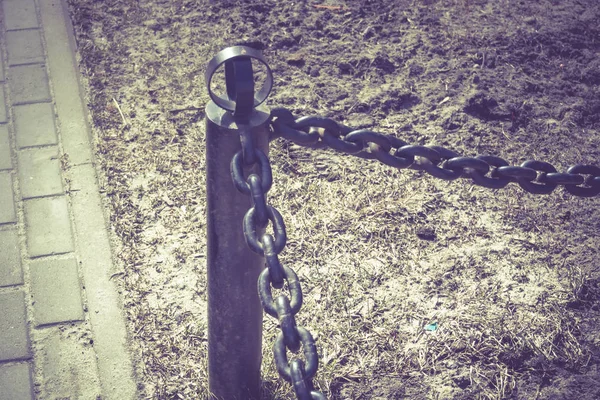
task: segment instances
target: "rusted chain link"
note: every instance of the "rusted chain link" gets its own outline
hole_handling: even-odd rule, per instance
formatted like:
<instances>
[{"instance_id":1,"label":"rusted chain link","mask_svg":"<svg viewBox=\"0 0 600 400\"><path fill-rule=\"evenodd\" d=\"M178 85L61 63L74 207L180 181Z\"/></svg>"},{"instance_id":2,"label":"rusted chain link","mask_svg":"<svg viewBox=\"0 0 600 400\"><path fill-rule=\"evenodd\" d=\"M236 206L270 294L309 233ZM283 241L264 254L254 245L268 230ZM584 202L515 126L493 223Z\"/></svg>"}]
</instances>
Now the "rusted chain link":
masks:
<instances>
[{"instance_id":1,"label":"rusted chain link","mask_svg":"<svg viewBox=\"0 0 600 400\"><path fill-rule=\"evenodd\" d=\"M249 195L251 202L251 207L245 215L242 223L245 240L248 246L253 252L265 257L266 267L260 275L257 283L259 296L265 313L279 320L280 331L274 344L273 351L276 365L279 375L292 385L297 398L301 400L326 400L325 396L314 389L312 380L318 370L318 355L314 339L308 330L296 324L295 316L300 310L303 301L301 286L297 276L291 268L281 265L278 256L284 249L287 239L286 229L281 214L273 207L267 204L266 195L272 184L272 173L270 163L263 151L253 146L251 137L243 127L240 132L242 148L231 160L231 174L233 183L239 192ZM246 178L243 171L244 165L249 166L257 163L260 174L251 174ZM272 288L281 289L286 285L292 299L282 294L273 300ZM287 350L297 354L302 348L305 361L297 357L288 362ZM259 236L259 232L268 225L270 220L275 235L265 234Z\"/></svg>"},{"instance_id":2,"label":"rusted chain link","mask_svg":"<svg viewBox=\"0 0 600 400\"><path fill-rule=\"evenodd\" d=\"M572 195L582 197L592 197L600 194L600 166L578 164L571 167L564 173L559 172L551 163L534 160L526 161L519 166L510 166L506 160L496 156L481 155L474 157L463 157L451 150L440 146L431 146L411 145L396 137L365 129L355 130L328 118L316 117L304 117L296 119L288 109L276 108L271 111L272 139L282 137L300 145L312 148L322 148L326 147L367 159L376 159L385 164L400 169L406 168L424 171L435 177L445 180L453 180L463 177L471 178L476 185L496 189L503 188L512 182L518 183L523 190L535 194L549 194L560 184Z\"/></svg>"}]
</instances>

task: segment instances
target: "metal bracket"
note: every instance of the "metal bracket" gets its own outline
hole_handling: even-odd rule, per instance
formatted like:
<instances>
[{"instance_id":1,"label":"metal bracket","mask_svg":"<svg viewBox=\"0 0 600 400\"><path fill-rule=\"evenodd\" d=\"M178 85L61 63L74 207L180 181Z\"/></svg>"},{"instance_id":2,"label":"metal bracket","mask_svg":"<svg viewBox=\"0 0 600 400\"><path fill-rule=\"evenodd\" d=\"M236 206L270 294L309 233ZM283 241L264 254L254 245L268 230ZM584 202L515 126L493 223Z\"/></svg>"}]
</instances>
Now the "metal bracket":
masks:
<instances>
[{"instance_id":1,"label":"metal bracket","mask_svg":"<svg viewBox=\"0 0 600 400\"><path fill-rule=\"evenodd\" d=\"M273 83L272 72L263 56L261 51L245 46L234 46L223 49L208 63L205 76L208 92L212 101L222 109L232 112L236 121L243 123L247 121L254 108L263 103L270 93ZM226 98L216 94L211 90L211 83L215 73L223 63L225 68ZM255 94L252 59L257 60L265 66L267 74L265 81L259 91Z\"/></svg>"}]
</instances>

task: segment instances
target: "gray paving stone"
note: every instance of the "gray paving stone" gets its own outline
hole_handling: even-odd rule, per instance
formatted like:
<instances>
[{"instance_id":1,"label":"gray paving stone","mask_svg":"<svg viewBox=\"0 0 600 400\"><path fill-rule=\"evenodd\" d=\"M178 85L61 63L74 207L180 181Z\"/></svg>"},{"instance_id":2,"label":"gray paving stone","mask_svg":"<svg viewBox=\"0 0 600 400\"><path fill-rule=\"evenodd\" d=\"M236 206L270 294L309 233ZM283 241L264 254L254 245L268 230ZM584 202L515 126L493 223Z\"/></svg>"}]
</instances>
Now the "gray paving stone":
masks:
<instances>
[{"instance_id":1,"label":"gray paving stone","mask_svg":"<svg viewBox=\"0 0 600 400\"><path fill-rule=\"evenodd\" d=\"M19 246L18 232L13 229L9 230L0 231L0 287L23 284L23 277L21 265L21 258Z\"/></svg>"},{"instance_id":2,"label":"gray paving stone","mask_svg":"<svg viewBox=\"0 0 600 400\"><path fill-rule=\"evenodd\" d=\"M0 361L23 360L31 357L30 344L27 329L25 300L22 292L10 292L6 293L0 293L0 322Z\"/></svg>"},{"instance_id":3,"label":"gray paving stone","mask_svg":"<svg viewBox=\"0 0 600 400\"><path fill-rule=\"evenodd\" d=\"M12 169L12 164L10 144L9 134L7 125L0 125L0 170L8 169Z\"/></svg>"},{"instance_id":4,"label":"gray paving stone","mask_svg":"<svg viewBox=\"0 0 600 400\"><path fill-rule=\"evenodd\" d=\"M54 195L63 193L63 188L61 176L58 147L55 146L47 148L35 148L25 149L18 152L18 168L20 181L21 193L23 199L35 197Z\"/></svg>"},{"instance_id":5,"label":"gray paving stone","mask_svg":"<svg viewBox=\"0 0 600 400\"><path fill-rule=\"evenodd\" d=\"M35 6L34 0L3 0L4 12L4 22L7 30L34 28L39 26Z\"/></svg>"},{"instance_id":6,"label":"gray paving stone","mask_svg":"<svg viewBox=\"0 0 600 400\"><path fill-rule=\"evenodd\" d=\"M29 363L15 363L17 364L0 365L0 388L3 388L0 392L0 400L33 400L32 381L32 375Z\"/></svg>"},{"instance_id":7,"label":"gray paving stone","mask_svg":"<svg viewBox=\"0 0 600 400\"><path fill-rule=\"evenodd\" d=\"M74 326L50 326L36 330L36 342L38 350L35 357L36 366L42 372L36 381L36 394L39 399L56 400L74 400L78 399L87 400L96 400L100 399L109 400L133 400L135 397L110 397L102 390L96 363L95 342L91 343L92 336L85 323L79 323Z\"/></svg>"},{"instance_id":8,"label":"gray paving stone","mask_svg":"<svg viewBox=\"0 0 600 400\"><path fill-rule=\"evenodd\" d=\"M51 103L37 103L18 106L13 107L15 128L15 132L17 147L20 148L43 145L50 145L57 144L57 135L54 120L54 111Z\"/></svg>"},{"instance_id":9,"label":"gray paving stone","mask_svg":"<svg viewBox=\"0 0 600 400\"><path fill-rule=\"evenodd\" d=\"M8 65L11 66L30 63L44 63L44 54L39 29L28 29L26 30L10 31L6 32L6 43L8 55Z\"/></svg>"},{"instance_id":10,"label":"gray paving stone","mask_svg":"<svg viewBox=\"0 0 600 400\"><path fill-rule=\"evenodd\" d=\"M37 64L33 65L26 65L9 67L10 80L9 81L11 89L12 101L12 105L20 104L49 101L51 100L46 69L45 65Z\"/></svg>"},{"instance_id":11,"label":"gray paving stone","mask_svg":"<svg viewBox=\"0 0 600 400\"><path fill-rule=\"evenodd\" d=\"M83 320L83 312L81 298L81 292L77 268L77 263L75 259L40 259L31 261L30 266L31 285L34 299L33 312L36 326L79 320Z\"/></svg>"},{"instance_id":12,"label":"gray paving stone","mask_svg":"<svg viewBox=\"0 0 600 400\"><path fill-rule=\"evenodd\" d=\"M7 121L7 114L6 99L5 95L4 86L0 84L0 123L6 123Z\"/></svg>"},{"instance_id":13,"label":"gray paving stone","mask_svg":"<svg viewBox=\"0 0 600 400\"><path fill-rule=\"evenodd\" d=\"M66 253L73 251L73 240L66 196L45 198L28 200L24 201L24 208L26 228L27 247L30 257L36 257L46 255Z\"/></svg>"},{"instance_id":14,"label":"gray paving stone","mask_svg":"<svg viewBox=\"0 0 600 400\"><path fill-rule=\"evenodd\" d=\"M12 178L10 172L0 172L0 224L7 223L13 223L17 221L15 207L14 203L13 186Z\"/></svg>"}]
</instances>

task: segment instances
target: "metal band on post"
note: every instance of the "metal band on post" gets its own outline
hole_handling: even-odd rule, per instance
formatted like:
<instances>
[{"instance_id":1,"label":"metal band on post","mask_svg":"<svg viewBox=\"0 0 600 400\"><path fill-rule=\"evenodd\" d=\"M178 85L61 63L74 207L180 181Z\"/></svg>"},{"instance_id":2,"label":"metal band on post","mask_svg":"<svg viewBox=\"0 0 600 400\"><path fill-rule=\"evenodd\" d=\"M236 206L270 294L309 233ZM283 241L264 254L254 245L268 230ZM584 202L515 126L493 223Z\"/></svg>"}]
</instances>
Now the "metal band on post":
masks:
<instances>
[{"instance_id":1,"label":"metal band on post","mask_svg":"<svg viewBox=\"0 0 600 400\"><path fill-rule=\"evenodd\" d=\"M235 98L237 91L235 78L231 75L235 74L233 67L235 65L235 61L255 59L265 66L267 73L266 79L263 85L260 89L253 97L253 103L251 107L255 108L262 104L266 99L271 91L273 82L271 70L260 51L246 46L232 46L221 51L208 63L205 78L211 100L218 106L223 109L231 112L235 112L237 106ZM210 87L213 75L222 64L225 64L226 74L227 98L218 95L213 92Z\"/></svg>"},{"instance_id":2,"label":"metal band on post","mask_svg":"<svg viewBox=\"0 0 600 400\"><path fill-rule=\"evenodd\" d=\"M268 155L268 131L269 111L261 105L269 94L272 84L271 72L260 52L246 46L234 46L220 51L208 64L205 78L211 101L206 105L207 220L208 318L208 328L209 388L212 398L229 400L260 399L260 377L262 334L262 308L256 288L256 282L265 265L264 257L252 252L246 244L242 228L242 222L249 205L248 197L238 191L231 181L230 162L237 152L244 150L245 159L242 166L244 175L252 173L260 174L260 163L250 161L258 149ZM259 61L267 67L267 78L262 88L255 95L251 59ZM227 98L213 93L210 86L214 72L224 64Z\"/></svg>"}]
</instances>

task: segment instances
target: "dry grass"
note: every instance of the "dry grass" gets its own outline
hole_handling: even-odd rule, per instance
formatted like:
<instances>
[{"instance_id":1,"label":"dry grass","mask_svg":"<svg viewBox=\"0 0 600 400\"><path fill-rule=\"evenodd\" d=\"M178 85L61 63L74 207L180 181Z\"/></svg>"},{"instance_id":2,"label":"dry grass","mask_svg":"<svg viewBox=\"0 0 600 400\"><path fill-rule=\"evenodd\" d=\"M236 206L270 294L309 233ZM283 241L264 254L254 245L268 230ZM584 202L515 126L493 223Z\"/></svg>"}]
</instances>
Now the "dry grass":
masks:
<instances>
[{"instance_id":1,"label":"dry grass","mask_svg":"<svg viewBox=\"0 0 600 400\"><path fill-rule=\"evenodd\" d=\"M415 372L425 382L449 372L452 377L445 385L433 384L444 398L443 391L457 385L482 398L504 398L513 392L519 380L546 364L556 361L579 366L587 364L590 354L580 343L581 333L576 323L577 314L565 307L566 302L573 301L579 291L571 286L587 280L584 276L571 276L577 266L548 264L543 245L537 245L540 234L519 232L501 221L514 208L509 199L524 196L515 190L497 194L497 200L487 190L470 187L453 187L426 177L419 181L381 166L328 154L326 158L332 167L316 168L325 158L313 155L312 163L299 156L297 176L290 177L283 171L274 175L278 177L271 197L276 205L287 208L290 229L304 232L304 239L298 240L290 232L289 254L284 259L299 270L309 288L305 308L312 315L301 321L317 332L323 351L323 374L338 382L359 380L371 382L381 375L401 377ZM435 242L419 240L417 234L424 225L435 232ZM487 205L495 202L506 205L498 210L486 211ZM331 387L333 382L322 379L320 383L324 391ZM436 331L426 331L426 325L437 323ZM294 150L286 154L294 160Z\"/></svg>"},{"instance_id":2,"label":"dry grass","mask_svg":"<svg viewBox=\"0 0 600 400\"><path fill-rule=\"evenodd\" d=\"M414 172L393 170L382 165L323 150L307 150L278 139L271 144L274 184L268 199L283 215L288 229L288 244L280 259L299 273L306 300L297 320L316 336L321 364L315 383L320 390L338 399L412 398L466 399L543 398L573 389L570 376L584 376L598 364L598 199L576 199L560 191L545 197L528 195L514 185L498 192L476 187L464 180L448 183ZM112 229L116 255L123 272L113 278L121 284L141 398L190 399L207 397L206 324L204 126L202 110L208 99L201 80L205 64L218 50L241 35L227 28L227 19L251 14L252 6L245 2L225 12L197 3L178 1L96 1L70 1L87 86L101 179ZM530 137L517 130L504 137L501 124L490 124L475 142L471 131L449 134L426 118L432 106L427 99L413 109L381 112L391 95L413 90L409 83L382 86L361 80L378 79L372 68L361 79L320 75L330 80L328 89L285 64L286 51L270 55L277 80L272 105L286 105L303 114L344 113L336 87L357 91L374 112L348 116L363 121L366 115L380 131L425 144L443 142L466 154L476 154L475 146L513 156L512 163L531 150L563 166L580 160L586 156L568 147L560 160L557 148L530 143ZM270 349L278 330L272 318L265 318L263 368L265 399L291 398L291 388L277 376ZM589 127L573 127L573 137L594 149L599 131ZM419 8L408 19L418 21L428 10ZM451 14L455 5L442 3ZM325 43L318 51L337 44ZM419 31L426 42L432 38Z\"/></svg>"}]
</instances>

